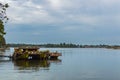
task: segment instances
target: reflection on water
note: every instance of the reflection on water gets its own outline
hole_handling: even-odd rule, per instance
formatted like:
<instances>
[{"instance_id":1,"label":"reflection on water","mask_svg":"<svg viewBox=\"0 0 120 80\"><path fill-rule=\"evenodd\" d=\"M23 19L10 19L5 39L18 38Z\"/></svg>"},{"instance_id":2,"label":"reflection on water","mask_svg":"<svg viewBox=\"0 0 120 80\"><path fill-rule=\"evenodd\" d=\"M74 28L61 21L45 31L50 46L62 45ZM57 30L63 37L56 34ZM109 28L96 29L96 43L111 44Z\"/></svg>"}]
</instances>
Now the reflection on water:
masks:
<instances>
[{"instance_id":1,"label":"reflection on water","mask_svg":"<svg viewBox=\"0 0 120 80\"><path fill-rule=\"evenodd\" d=\"M61 63L61 60L57 59L59 60L19 60L15 61L9 60L9 58L0 57L0 62L6 62L11 61L13 63L15 71L16 70L30 70L39 71L41 69L45 70L49 70L50 65L51 63L58 64L56 63ZM0 55L11 55L11 54L10 50L3 50L5 51L0 51Z\"/></svg>"},{"instance_id":2,"label":"reflection on water","mask_svg":"<svg viewBox=\"0 0 120 80\"><path fill-rule=\"evenodd\" d=\"M5 50L0 50L0 55L4 55L5 54ZM1 57L0 56L0 60L3 60L5 58Z\"/></svg>"},{"instance_id":3,"label":"reflection on water","mask_svg":"<svg viewBox=\"0 0 120 80\"><path fill-rule=\"evenodd\" d=\"M0 49L0 52L5 52L7 50L3 49Z\"/></svg>"},{"instance_id":4,"label":"reflection on water","mask_svg":"<svg viewBox=\"0 0 120 80\"><path fill-rule=\"evenodd\" d=\"M0 49L0 54L4 54L5 52L6 51L1 51Z\"/></svg>"},{"instance_id":5,"label":"reflection on water","mask_svg":"<svg viewBox=\"0 0 120 80\"><path fill-rule=\"evenodd\" d=\"M35 70L33 71L45 70L49 70L50 64L53 63L59 63L62 61L60 60L51 60L53 61L49 60L41 60L43 61L37 60L19 60L17 61L13 61L15 69L20 70L33 70L31 71Z\"/></svg>"},{"instance_id":6,"label":"reflection on water","mask_svg":"<svg viewBox=\"0 0 120 80\"><path fill-rule=\"evenodd\" d=\"M120 80L120 50L103 49L83 48L68 48L70 49L64 48L61 49L57 48L51 48L48 50L54 51L58 51L62 50L62 52L63 52L61 57L59 57L60 60L55 61L49 60L51 61L12 61L4 59L0 60L0 79L3 80L41 80ZM8 55L13 52L12 51L8 51L4 53ZM47 49L45 48L44 48L45 50ZM61 60L63 61L61 63ZM43 50L42 48L41 50Z\"/></svg>"},{"instance_id":7,"label":"reflection on water","mask_svg":"<svg viewBox=\"0 0 120 80\"><path fill-rule=\"evenodd\" d=\"M34 71L45 70L49 70L49 68L51 64L51 63L56 64L61 63L61 60L57 59L59 60L21 60L13 61L8 58L0 57L0 63L9 62L11 62L13 64L14 68L14 70L19 70L20 71L24 70L24 71L26 70L29 71L27 70L31 71L29 70ZM9 50L3 50L5 51L0 51L0 55L13 55L11 54L14 53Z\"/></svg>"},{"instance_id":8,"label":"reflection on water","mask_svg":"<svg viewBox=\"0 0 120 80\"><path fill-rule=\"evenodd\" d=\"M21 60L23 61L19 60L21 61L13 61L15 68L15 69L22 70L33 70L37 71L41 68L48 70L49 70L50 63L47 61L46 60L42 61L25 61Z\"/></svg>"}]
</instances>

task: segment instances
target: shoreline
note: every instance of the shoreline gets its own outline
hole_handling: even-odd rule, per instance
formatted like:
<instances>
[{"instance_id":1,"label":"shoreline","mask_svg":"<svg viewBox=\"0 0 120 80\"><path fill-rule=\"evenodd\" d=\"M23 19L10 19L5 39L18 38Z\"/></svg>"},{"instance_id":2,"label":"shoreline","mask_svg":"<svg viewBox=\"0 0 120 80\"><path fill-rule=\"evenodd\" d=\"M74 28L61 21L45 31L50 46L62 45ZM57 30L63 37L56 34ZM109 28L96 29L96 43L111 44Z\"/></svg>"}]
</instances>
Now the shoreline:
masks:
<instances>
[{"instance_id":1,"label":"shoreline","mask_svg":"<svg viewBox=\"0 0 120 80\"><path fill-rule=\"evenodd\" d=\"M7 44L7 47L21 47L22 46L27 47L31 46L32 47L37 47L35 46L42 48L100 48L113 49L120 49L120 45L103 45L105 44L101 45L102 44L98 45L85 45L75 44L71 44L61 43L59 44Z\"/></svg>"}]
</instances>

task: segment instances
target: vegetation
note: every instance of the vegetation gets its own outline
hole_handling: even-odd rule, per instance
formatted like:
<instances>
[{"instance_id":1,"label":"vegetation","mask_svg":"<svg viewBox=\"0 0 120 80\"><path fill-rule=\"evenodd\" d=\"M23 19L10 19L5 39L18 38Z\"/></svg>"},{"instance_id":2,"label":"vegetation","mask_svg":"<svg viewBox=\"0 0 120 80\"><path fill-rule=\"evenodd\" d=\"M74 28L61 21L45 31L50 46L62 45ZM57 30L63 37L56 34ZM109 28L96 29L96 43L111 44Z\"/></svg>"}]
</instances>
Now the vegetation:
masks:
<instances>
[{"instance_id":1,"label":"vegetation","mask_svg":"<svg viewBox=\"0 0 120 80\"><path fill-rule=\"evenodd\" d=\"M7 44L8 47L15 47L28 46L35 46L49 48L102 48L115 49L120 49L120 45L100 45L102 44L98 45L82 45L78 44L66 43L60 43L58 44Z\"/></svg>"},{"instance_id":2,"label":"vegetation","mask_svg":"<svg viewBox=\"0 0 120 80\"><path fill-rule=\"evenodd\" d=\"M6 33L4 29L4 23L6 23L8 19L7 15L6 14L6 9L10 6L8 4L4 4L0 3L0 47L4 47L6 43L4 36Z\"/></svg>"},{"instance_id":3,"label":"vegetation","mask_svg":"<svg viewBox=\"0 0 120 80\"><path fill-rule=\"evenodd\" d=\"M59 47L63 48L67 48L70 47L68 48L74 47L75 48L80 46L75 44L70 43L70 44L65 43L61 43L59 44L7 44L8 47L15 47L28 46L32 46L45 47L49 47L47 48L51 47L49 48L55 48L55 47L59 48Z\"/></svg>"}]
</instances>

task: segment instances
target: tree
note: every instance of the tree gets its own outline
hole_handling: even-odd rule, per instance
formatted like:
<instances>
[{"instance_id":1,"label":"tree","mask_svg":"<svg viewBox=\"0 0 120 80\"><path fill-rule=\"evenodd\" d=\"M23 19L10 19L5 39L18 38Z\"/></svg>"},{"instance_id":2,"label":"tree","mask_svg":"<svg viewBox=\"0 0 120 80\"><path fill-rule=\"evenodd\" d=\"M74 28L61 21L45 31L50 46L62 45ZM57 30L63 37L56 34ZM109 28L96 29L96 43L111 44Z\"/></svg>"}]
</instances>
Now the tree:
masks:
<instances>
[{"instance_id":1,"label":"tree","mask_svg":"<svg viewBox=\"0 0 120 80\"><path fill-rule=\"evenodd\" d=\"M4 36L6 33L4 29L4 23L5 23L9 20L6 14L6 9L10 6L8 4L4 4L0 3L0 47L5 45L5 41Z\"/></svg>"}]
</instances>

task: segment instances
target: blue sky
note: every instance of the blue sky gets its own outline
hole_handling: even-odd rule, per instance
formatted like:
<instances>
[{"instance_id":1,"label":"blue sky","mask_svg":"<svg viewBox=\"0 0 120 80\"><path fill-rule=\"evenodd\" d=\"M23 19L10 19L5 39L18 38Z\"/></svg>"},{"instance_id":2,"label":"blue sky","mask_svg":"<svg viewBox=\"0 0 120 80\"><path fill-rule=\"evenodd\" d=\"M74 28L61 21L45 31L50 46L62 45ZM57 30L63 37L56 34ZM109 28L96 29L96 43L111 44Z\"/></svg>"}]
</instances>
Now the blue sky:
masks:
<instances>
[{"instance_id":1,"label":"blue sky","mask_svg":"<svg viewBox=\"0 0 120 80\"><path fill-rule=\"evenodd\" d=\"M10 19L6 25L5 23L5 29L7 33L5 37L8 44L9 43L55 43L59 43L64 42L68 43L87 44L120 44L120 0L0 0L0 2L7 3L9 3L10 6L7 11L7 14Z\"/></svg>"}]
</instances>

